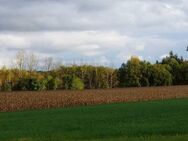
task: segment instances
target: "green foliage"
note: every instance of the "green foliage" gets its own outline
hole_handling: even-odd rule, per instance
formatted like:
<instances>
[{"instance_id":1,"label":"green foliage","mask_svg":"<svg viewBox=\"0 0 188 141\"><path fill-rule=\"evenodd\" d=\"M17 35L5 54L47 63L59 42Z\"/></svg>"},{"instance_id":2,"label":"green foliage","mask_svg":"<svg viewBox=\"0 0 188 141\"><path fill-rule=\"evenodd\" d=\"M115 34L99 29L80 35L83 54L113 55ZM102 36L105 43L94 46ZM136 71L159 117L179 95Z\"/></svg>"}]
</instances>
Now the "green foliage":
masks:
<instances>
[{"instance_id":1,"label":"green foliage","mask_svg":"<svg viewBox=\"0 0 188 141\"><path fill-rule=\"evenodd\" d=\"M167 69L168 69L172 76L172 84L175 85L188 84L188 80L187 82L186 78L187 80L186 75L188 72L186 69L186 67L184 68L183 66L188 62L182 58L184 57L179 57L176 53L175 55L172 51L168 54L170 55L164 58L163 59L161 63L161 64L166 65L167 65Z\"/></svg>"},{"instance_id":2,"label":"green foliage","mask_svg":"<svg viewBox=\"0 0 188 141\"><path fill-rule=\"evenodd\" d=\"M71 89L72 83L72 77L73 76L67 75L63 77L63 88L67 90L70 89Z\"/></svg>"},{"instance_id":3,"label":"green foliage","mask_svg":"<svg viewBox=\"0 0 188 141\"><path fill-rule=\"evenodd\" d=\"M177 80L176 84L181 85L187 85L188 83L188 61L184 62L183 62L179 67L177 71L177 72L176 76L177 74L176 82Z\"/></svg>"},{"instance_id":4,"label":"green foliage","mask_svg":"<svg viewBox=\"0 0 188 141\"><path fill-rule=\"evenodd\" d=\"M70 90L80 90L84 89L84 85L83 81L79 78L75 76L66 75L65 77L64 75L63 81L64 83L63 84L65 89Z\"/></svg>"},{"instance_id":5,"label":"green foliage","mask_svg":"<svg viewBox=\"0 0 188 141\"><path fill-rule=\"evenodd\" d=\"M159 64L157 65L158 64L151 66L150 69L151 76L150 77L150 85L153 86L164 86L171 85L172 83L172 77L170 73L165 67L165 66Z\"/></svg>"},{"instance_id":6,"label":"green foliage","mask_svg":"<svg viewBox=\"0 0 188 141\"><path fill-rule=\"evenodd\" d=\"M28 83L28 79L24 78L20 78L16 83L15 87L14 85L14 90L25 90L23 91L27 90L29 84Z\"/></svg>"},{"instance_id":7,"label":"green foliage","mask_svg":"<svg viewBox=\"0 0 188 141\"><path fill-rule=\"evenodd\" d=\"M115 69L106 67L98 66L89 66L83 65L85 66L71 66L67 67L63 66L57 70L56 76L59 78L61 78L63 81L63 88L68 89L70 89L70 85L72 77L77 77L82 80L86 89L103 88L112 88L117 86L117 73Z\"/></svg>"},{"instance_id":8,"label":"green foliage","mask_svg":"<svg viewBox=\"0 0 188 141\"><path fill-rule=\"evenodd\" d=\"M151 64L149 62L143 61L141 62L140 63L141 68L140 66L141 71L140 82L141 86L146 87L146 86L150 86L149 80L150 74L149 67L150 69Z\"/></svg>"},{"instance_id":9,"label":"green foliage","mask_svg":"<svg viewBox=\"0 0 188 141\"><path fill-rule=\"evenodd\" d=\"M172 52L170 52L168 56L162 59L162 61L158 61L154 64L144 61L140 61L137 57L133 57L125 63L123 63L119 69L101 66L95 66L87 65L79 66L75 65L71 66L62 66L56 69L49 71L30 71L21 69L8 69L4 66L0 71L0 86L1 90L7 91L16 90L45 90L68 89L82 89L83 87L86 89L101 89L121 87L141 87L152 86L175 85L188 85L188 61L185 60Z\"/></svg>"},{"instance_id":10,"label":"green foliage","mask_svg":"<svg viewBox=\"0 0 188 141\"><path fill-rule=\"evenodd\" d=\"M34 91L43 90L44 86L44 84L42 83L43 82L35 78L33 78L29 80L30 85L29 90Z\"/></svg>"},{"instance_id":11,"label":"green foliage","mask_svg":"<svg viewBox=\"0 0 188 141\"><path fill-rule=\"evenodd\" d=\"M77 77L73 77L72 79L71 90L83 90L84 88L84 84L81 79L80 79Z\"/></svg>"},{"instance_id":12,"label":"green foliage","mask_svg":"<svg viewBox=\"0 0 188 141\"><path fill-rule=\"evenodd\" d=\"M139 59L137 58L132 58L126 63L128 64L122 64L122 67L119 69L118 76L120 83L120 87L130 87L149 86L162 86L171 85L173 80L173 79L172 75L175 71L177 76L178 67L178 63L174 58L163 62L168 62L168 64L160 64L160 63L152 65L149 63L145 61L139 61Z\"/></svg>"},{"instance_id":13,"label":"green foliage","mask_svg":"<svg viewBox=\"0 0 188 141\"><path fill-rule=\"evenodd\" d=\"M50 76L46 76L48 77L43 81L45 81L46 89L49 90L55 90L61 85L61 81L57 78L55 78L49 75Z\"/></svg>"},{"instance_id":14,"label":"green foliage","mask_svg":"<svg viewBox=\"0 0 188 141\"><path fill-rule=\"evenodd\" d=\"M3 83L3 84L1 88L2 91L8 91L8 92L12 91L12 86L10 82L7 82Z\"/></svg>"},{"instance_id":15,"label":"green foliage","mask_svg":"<svg viewBox=\"0 0 188 141\"><path fill-rule=\"evenodd\" d=\"M120 83L123 83L121 84L120 85L120 86L127 87L140 87L141 85L140 81L141 73L141 69L140 60L138 58L132 57L131 60L128 61L127 64L123 64L121 68L119 70L119 74L120 80L119 78Z\"/></svg>"},{"instance_id":16,"label":"green foliage","mask_svg":"<svg viewBox=\"0 0 188 141\"><path fill-rule=\"evenodd\" d=\"M117 75L119 83L120 88L121 87L125 87L126 85L126 67L127 67L125 63L123 63L119 69Z\"/></svg>"},{"instance_id":17,"label":"green foliage","mask_svg":"<svg viewBox=\"0 0 188 141\"><path fill-rule=\"evenodd\" d=\"M22 90L27 91L25 90L33 91L44 90L45 88L45 84L44 82L39 80L35 78L20 78L15 87L16 90Z\"/></svg>"}]
</instances>

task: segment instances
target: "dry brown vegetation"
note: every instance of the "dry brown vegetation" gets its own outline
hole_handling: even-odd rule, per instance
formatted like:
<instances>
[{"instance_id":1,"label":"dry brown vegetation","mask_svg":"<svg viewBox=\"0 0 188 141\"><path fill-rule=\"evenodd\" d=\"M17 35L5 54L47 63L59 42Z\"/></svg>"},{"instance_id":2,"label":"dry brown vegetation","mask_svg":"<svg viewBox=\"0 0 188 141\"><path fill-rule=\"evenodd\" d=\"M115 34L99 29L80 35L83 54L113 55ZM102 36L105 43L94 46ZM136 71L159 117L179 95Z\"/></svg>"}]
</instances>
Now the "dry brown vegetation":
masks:
<instances>
[{"instance_id":1,"label":"dry brown vegetation","mask_svg":"<svg viewBox=\"0 0 188 141\"><path fill-rule=\"evenodd\" d=\"M188 86L173 86L169 87L161 87L139 88L132 88L118 89L96 90L73 91L52 91L30 92L12 92L0 93L0 112L11 111L23 110L34 109L55 108L64 107L68 107L84 105L102 104L111 103L123 102L136 101L143 101L163 99L180 98L188 98Z\"/></svg>"}]
</instances>

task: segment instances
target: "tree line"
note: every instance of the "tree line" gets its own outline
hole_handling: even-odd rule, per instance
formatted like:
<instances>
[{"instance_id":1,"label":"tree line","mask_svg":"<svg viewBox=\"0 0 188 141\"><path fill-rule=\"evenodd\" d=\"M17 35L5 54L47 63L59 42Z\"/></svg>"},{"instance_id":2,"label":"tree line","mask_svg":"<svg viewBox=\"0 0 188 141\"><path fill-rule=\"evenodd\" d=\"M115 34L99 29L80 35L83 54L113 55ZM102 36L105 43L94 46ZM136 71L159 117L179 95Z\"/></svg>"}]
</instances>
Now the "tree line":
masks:
<instances>
[{"instance_id":1,"label":"tree line","mask_svg":"<svg viewBox=\"0 0 188 141\"><path fill-rule=\"evenodd\" d=\"M40 63L38 57L32 53L30 54L26 53L24 50L20 50L16 55L12 63L13 68L9 68L3 67L0 71L0 91L28 91L51 90L61 89L72 90L95 89L113 88L124 87L138 87L159 86L182 85L188 85L188 61L179 56L171 51L168 56L162 59L162 61L157 61L153 64L149 62L140 60L136 57L133 57L125 63L122 64L120 68L114 68L101 66L83 65L72 65L70 66L60 65L54 62L53 58L48 57L43 60L41 69L39 69L38 64Z\"/></svg>"}]
</instances>

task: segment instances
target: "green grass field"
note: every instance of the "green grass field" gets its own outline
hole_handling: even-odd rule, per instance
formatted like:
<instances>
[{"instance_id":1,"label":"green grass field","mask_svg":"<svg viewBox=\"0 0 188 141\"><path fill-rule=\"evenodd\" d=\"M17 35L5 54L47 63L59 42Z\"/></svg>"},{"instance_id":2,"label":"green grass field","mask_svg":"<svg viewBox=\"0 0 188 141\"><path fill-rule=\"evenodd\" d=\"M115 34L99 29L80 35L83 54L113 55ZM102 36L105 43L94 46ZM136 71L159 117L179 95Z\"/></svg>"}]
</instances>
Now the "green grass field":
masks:
<instances>
[{"instance_id":1,"label":"green grass field","mask_svg":"<svg viewBox=\"0 0 188 141\"><path fill-rule=\"evenodd\" d=\"M82 140L87 141L91 140L92 141L140 141L188 141L188 99L181 99L177 100L154 101L148 102L126 103L103 105L91 106L61 109L42 110L28 111L8 113L0 113L0 141L12 140L27 141L40 141L45 140L50 141L54 141L58 140L63 141L77 141Z\"/></svg>"}]
</instances>

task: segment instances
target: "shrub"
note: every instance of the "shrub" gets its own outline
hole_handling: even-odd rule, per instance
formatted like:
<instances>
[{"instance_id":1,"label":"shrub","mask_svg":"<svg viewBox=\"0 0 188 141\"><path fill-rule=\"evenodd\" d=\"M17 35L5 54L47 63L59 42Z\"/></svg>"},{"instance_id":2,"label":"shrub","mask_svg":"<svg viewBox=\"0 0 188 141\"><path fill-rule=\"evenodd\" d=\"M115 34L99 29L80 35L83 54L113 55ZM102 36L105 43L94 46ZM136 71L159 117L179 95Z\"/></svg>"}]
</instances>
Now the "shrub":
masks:
<instances>
[{"instance_id":1,"label":"shrub","mask_svg":"<svg viewBox=\"0 0 188 141\"><path fill-rule=\"evenodd\" d=\"M74 90L83 90L84 89L84 85L83 81L79 78L77 77L73 77L72 84L71 85L71 89Z\"/></svg>"},{"instance_id":2,"label":"shrub","mask_svg":"<svg viewBox=\"0 0 188 141\"><path fill-rule=\"evenodd\" d=\"M83 90L84 89L84 85L83 81L79 78L75 76L74 76L67 75L63 77L63 84L65 89L74 90Z\"/></svg>"},{"instance_id":3,"label":"shrub","mask_svg":"<svg viewBox=\"0 0 188 141\"><path fill-rule=\"evenodd\" d=\"M2 87L2 91L12 91L12 87L11 83L7 82L3 84Z\"/></svg>"},{"instance_id":4,"label":"shrub","mask_svg":"<svg viewBox=\"0 0 188 141\"><path fill-rule=\"evenodd\" d=\"M167 86L172 84L172 77L170 73L165 67L166 66L160 65L154 65L150 67L151 76L150 77L150 82L151 86Z\"/></svg>"},{"instance_id":5,"label":"shrub","mask_svg":"<svg viewBox=\"0 0 188 141\"><path fill-rule=\"evenodd\" d=\"M67 90L70 89L71 89L72 83L72 79L73 77L69 75L67 75L63 77L63 88Z\"/></svg>"},{"instance_id":6,"label":"shrub","mask_svg":"<svg viewBox=\"0 0 188 141\"><path fill-rule=\"evenodd\" d=\"M35 78L31 80L31 90L37 91L44 90L46 89L45 85L44 80L39 80Z\"/></svg>"},{"instance_id":7,"label":"shrub","mask_svg":"<svg viewBox=\"0 0 188 141\"><path fill-rule=\"evenodd\" d=\"M26 90L33 91L44 90L45 88L45 83L41 80L39 80L35 78L20 78L15 87L16 90Z\"/></svg>"},{"instance_id":8,"label":"shrub","mask_svg":"<svg viewBox=\"0 0 188 141\"><path fill-rule=\"evenodd\" d=\"M61 85L61 81L58 79L51 76L48 76L45 81L46 85L45 83L47 90L55 90Z\"/></svg>"}]
</instances>

